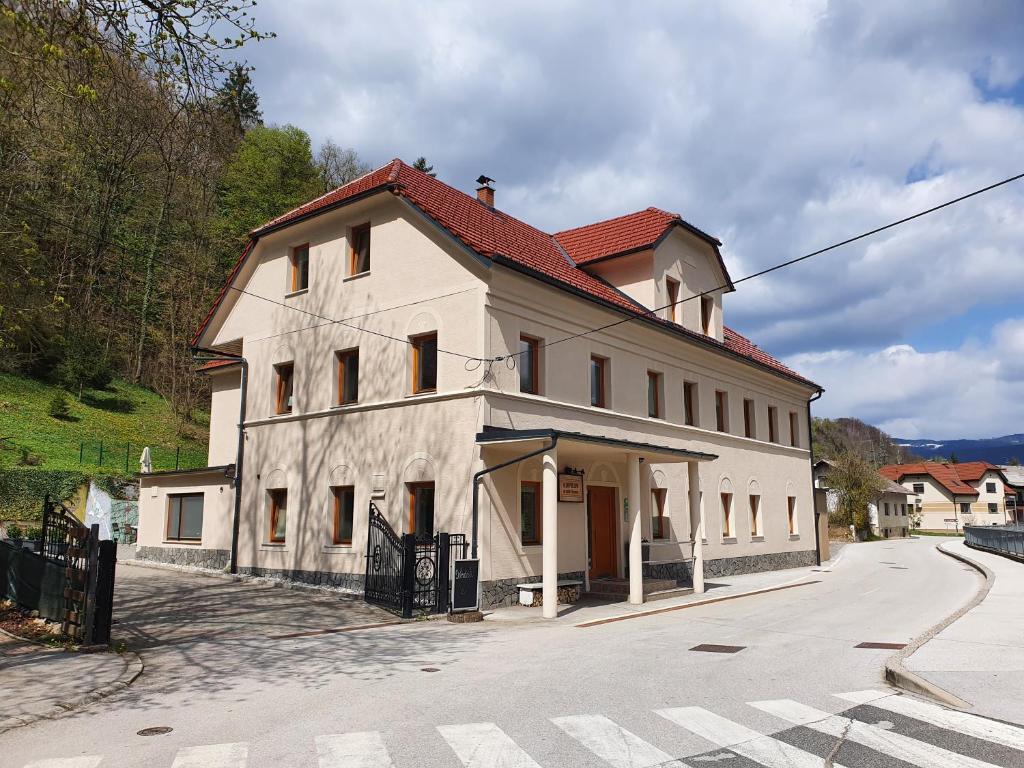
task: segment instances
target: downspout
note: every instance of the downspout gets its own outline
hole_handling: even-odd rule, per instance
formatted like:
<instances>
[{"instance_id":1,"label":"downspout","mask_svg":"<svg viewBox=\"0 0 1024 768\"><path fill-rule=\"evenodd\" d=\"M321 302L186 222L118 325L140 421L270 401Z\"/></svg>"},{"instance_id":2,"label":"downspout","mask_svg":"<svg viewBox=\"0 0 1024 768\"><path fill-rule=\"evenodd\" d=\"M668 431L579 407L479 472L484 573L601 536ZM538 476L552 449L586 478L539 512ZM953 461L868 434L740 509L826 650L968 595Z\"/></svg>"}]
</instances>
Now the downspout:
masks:
<instances>
[{"instance_id":1,"label":"downspout","mask_svg":"<svg viewBox=\"0 0 1024 768\"><path fill-rule=\"evenodd\" d=\"M240 355L235 355L201 347L194 346L190 349L193 353L200 352L215 356L211 359L228 360L239 363L241 367L240 388L240 402L234 483L234 506L232 522L232 532L229 567L230 574L237 574L237 565L238 545L240 526L245 438L244 426L246 417L247 383L248 377L248 361Z\"/></svg>"},{"instance_id":2,"label":"downspout","mask_svg":"<svg viewBox=\"0 0 1024 768\"><path fill-rule=\"evenodd\" d=\"M814 512L815 550L816 555L815 562L817 566L821 566L821 548L819 524L819 512L817 508L817 497L814 476L814 463L813 430L811 410L811 403L819 399L825 391L819 388L815 395L808 399L806 408L807 414L807 426L812 497L812 508Z\"/></svg>"},{"instance_id":3,"label":"downspout","mask_svg":"<svg viewBox=\"0 0 1024 768\"><path fill-rule=\"evenodd\" d=\"M480 470L474 474L472 484L472 514L471 557L476 560L478 551L479 488L479 484L485 475L542 454L556 447L559 437L558 433L552 433L550 444L536 450L506 461L497 465Z\"/></svg>"}]
</instances>

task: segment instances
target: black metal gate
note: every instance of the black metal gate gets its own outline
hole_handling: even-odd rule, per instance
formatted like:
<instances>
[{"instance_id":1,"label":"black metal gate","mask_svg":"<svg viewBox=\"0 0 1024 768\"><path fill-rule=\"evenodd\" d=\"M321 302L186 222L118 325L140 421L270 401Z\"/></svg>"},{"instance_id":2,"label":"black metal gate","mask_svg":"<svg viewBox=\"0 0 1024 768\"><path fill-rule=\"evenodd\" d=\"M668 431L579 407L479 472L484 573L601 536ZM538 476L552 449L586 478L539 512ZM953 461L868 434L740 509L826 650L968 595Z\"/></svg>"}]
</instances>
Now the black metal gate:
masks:
<instances>
[{"instance_id":1,"label":"black metal gate","mask_svg":"<svg viewBox=\"0 0 1024 768\"><path fill-rule=\"evenodd\" d=\"M452 549L460 549L464 558L467 546L464 534L449 534L441 531L431 538L417 538L413 533L398 535L375 504L370 502L364 593L365 600L408 618L417 615L447 612L449 604L449 578Z\"/></svg>"}]
</instances>

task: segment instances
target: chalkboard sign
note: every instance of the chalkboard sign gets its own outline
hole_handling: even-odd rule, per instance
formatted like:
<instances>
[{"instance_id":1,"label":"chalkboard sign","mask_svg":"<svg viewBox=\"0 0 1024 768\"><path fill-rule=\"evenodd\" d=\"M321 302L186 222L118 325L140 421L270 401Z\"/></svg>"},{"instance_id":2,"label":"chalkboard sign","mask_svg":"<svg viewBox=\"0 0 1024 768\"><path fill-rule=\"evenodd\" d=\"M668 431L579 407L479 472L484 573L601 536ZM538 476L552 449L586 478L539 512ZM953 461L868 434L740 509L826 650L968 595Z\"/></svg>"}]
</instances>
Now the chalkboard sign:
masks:
<instances>
[{"instance_id":1,"label":"chalkboard sign","mask_svg":"<svg viewBox=\"0 0 1024 768\"><path fill-rule=\"evenodd\" d=\"M455 612L476 610L478 606L479 559L455 559L454 564L454 576L452 580L452 595L451 610Z\"/></svg>"}]
</instances>

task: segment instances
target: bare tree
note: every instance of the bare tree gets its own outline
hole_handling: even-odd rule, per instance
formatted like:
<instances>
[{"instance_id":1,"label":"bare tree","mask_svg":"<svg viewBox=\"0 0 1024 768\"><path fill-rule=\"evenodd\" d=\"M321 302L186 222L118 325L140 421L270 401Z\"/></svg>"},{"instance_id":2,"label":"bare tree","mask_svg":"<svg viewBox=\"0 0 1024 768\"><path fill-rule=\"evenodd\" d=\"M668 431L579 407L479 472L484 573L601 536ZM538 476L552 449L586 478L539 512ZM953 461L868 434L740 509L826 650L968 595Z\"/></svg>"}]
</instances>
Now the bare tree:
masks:
<instances>
[{"instance_id":1,"label":"bare tree","mask_svg":"<svg viewBox=\"0 0 1024 768\"><path fill-rule=\"evenodd\" d=\"M315 158L315 163L319 172L324 193L345 184L373 169L361 160L355 150L351 148L343 148L332 139L328 138L322 144Z\"/></svg>"}]
</instances>

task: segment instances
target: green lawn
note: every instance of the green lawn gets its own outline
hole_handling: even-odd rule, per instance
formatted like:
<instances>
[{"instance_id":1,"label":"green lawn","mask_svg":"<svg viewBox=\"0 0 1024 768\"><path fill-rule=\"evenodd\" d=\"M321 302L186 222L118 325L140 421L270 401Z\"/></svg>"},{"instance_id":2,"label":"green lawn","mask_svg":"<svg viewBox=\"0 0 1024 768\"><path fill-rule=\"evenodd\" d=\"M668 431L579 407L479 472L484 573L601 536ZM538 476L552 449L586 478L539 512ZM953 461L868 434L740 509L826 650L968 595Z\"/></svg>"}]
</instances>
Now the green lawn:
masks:
<instances>
[{"instance_id":1,"label":"green lawn","mask_svg":"<svg viewBox=\"0 0 1024 768\"><path fill-rule=\"evenodd\" d=\"M914 529L910 529L910 535L921 536L934 536L957 537L963 537L963 531L955 532L957 531L930 531Z\"/></svg>"},{"instance_id":2,"label":"green lawn","mask_svg":"<svg viewBox=\"0 0 1024 768\"><path fill-rule=\"evenodd\" d=\"M155 470L174 469L178 448L180 468L194 468L206 465L207 445L206 427L189 424L179 435L173 411L164 399L150 390L120 381L114 382L108 390L86 390L80 401L69 393L70 417L64 420L49 416L49 405L58 388L42 382L9 374L0 374L0 451L0 468L36 466L42 469L83 471L92 474L126 474L130 474L139 471L138 460L144 446L150 446ZM25 450L29 455L26 465Z\"/></svg>"}]
</instances>

